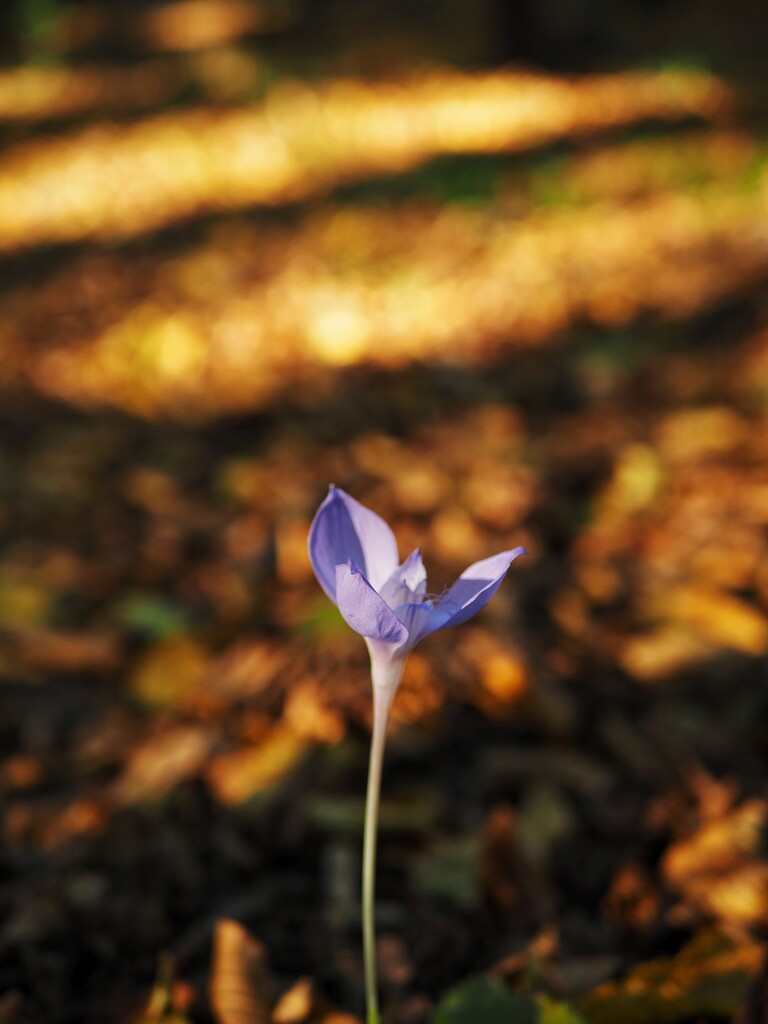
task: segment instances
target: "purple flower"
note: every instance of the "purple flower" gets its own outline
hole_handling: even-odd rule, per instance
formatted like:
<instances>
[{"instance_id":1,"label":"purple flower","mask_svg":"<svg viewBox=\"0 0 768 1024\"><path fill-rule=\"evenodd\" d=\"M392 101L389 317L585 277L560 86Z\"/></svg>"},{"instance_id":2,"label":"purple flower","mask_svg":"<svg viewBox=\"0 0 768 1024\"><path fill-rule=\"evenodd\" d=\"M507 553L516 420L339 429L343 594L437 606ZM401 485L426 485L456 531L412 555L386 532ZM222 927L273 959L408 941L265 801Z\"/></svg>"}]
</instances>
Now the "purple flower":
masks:
<instances>
[{"instance_id":1,"label":"purple flower","mask_svg":"<svg viewBox=\"0 0 768 1024\"><path fill-rule=\"evenodd\" d=\"M438 630L465 622L485 606L502 582L512 561L525 550L519 546L473 564L439 597L427 594L426 574L418 548L400 565L395 536L384 520L339 489L331 486L313 521L309 533L309 556L318 581L351 627L365 638L370 655L373 690L373 725L366 802L363 856L363 936L368 1024L379 1024L376 970L374 914L375 839L384 748L389 709L400 680L407 655L420 639Z\"/></svg>"},{"instance_id":2,"label":"purple flower","mask_svg":"<svg viewBox=\"0 0 768 1024\"><path fill-rule=\"evenodd\" d=\"M338 488L331 486L312 523L309 535L309 555L318 581L351 627L365 638L371 657L374 680L393 692L399 680L405 658L419 640L435 631L465 622L483 608L499 587L512 561L526 550L521 547L500 553L473 564L440 596L427 595L426 574L418 548L400 565L395 537L385 521Z\"/></svg>"}]
</instances>

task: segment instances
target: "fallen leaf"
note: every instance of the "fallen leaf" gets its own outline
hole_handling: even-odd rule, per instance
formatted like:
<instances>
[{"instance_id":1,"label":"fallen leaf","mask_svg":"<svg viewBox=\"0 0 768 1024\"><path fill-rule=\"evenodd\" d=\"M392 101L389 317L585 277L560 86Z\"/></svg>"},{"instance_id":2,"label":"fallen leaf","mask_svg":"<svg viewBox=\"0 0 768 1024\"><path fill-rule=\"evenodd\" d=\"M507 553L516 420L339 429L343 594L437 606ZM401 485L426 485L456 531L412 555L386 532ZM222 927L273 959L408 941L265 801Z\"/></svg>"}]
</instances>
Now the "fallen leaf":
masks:
<instances>
[{"instance_id":1,"label":"fallen leaf","mask_svg":"<svg viewBox=\"0 0 768 1024\"><path fill-rule=\"evenodd\" d=\"M231 919L221 919L217 922L214 934L213 955L210 982L210 998L216 1024L267 1024L270 1018L271 981L266 962L266 952L264 946L249 934L243 925Z\"/></svg>"},{"instance_id":2,"label":"fallen leaf","mask_svg":"<svg viewBox=\"0 0 768 1024\"><path fill-rule=\"evenodd\" d=\"M156 800L164 796L181 782L202 772L213 748L214 736L210 729L199 725L182 725L152 735L134 750L115 785L114 792L119 803L131 803L146 800Z\"/></svg>"},{"instance_id":3,"label":"fallen leaf","mask_svg":"<svg viewBox=\"0 0 768 1024\"><path fill-rule=\"evenodd\" d=\"M177 709L193 701L199 695L209 667L209 656L205 649L196 641L188 637L173 635L150 648L134 668L130 682L131 693L142 703L152 707Z\"/></svg>"},{"instance_id":4,"label":"fallen leaf","mask_svg":"<svg viewBox=\"0 0 768 1024\"><path fill-rule=\"evenodd\" d=\"M764 653L768 645L768 619L750 603L723 590L700 584L681 584L675 587L668 588L654 600L653 605L661 615L686 626L706 640L754 656Z\"/></svg>"},{"instance_id":5,"label":"fallen leaf","mask_svg":"<svg viewBox=\"0 0 768 1024\"><path fill-rule=\"evenodd\" d=\"M618 653L618 662L625 671L635 679L648 683L654 683L692 668L713 654L715 649L707 640L678 625L664 625L646 632L632 635L621 641Z\"/></svg>"},{"instance_id":6,"label":"fallen leaf","mask_svg":"<svg viewBox=\"0 0 768 1024\"><path fill-rule=\"evenodd\" d=\"M751 983L761 966L765 945L752 941L737 946L721 934L709 931L699 935L675 957L662 958L638 965L622 979L602 985L576 1002L578 1007L590 1024L668 1024L699 1017L730 1018L747 994Z\"/></svg>"},{"instance_id":7,"label":"fallen leaf","mask_svg":"<svg viewBox=\"0 0 768 1024\"><path fill-rule=\"evenodd\" d=\"M729 924L743 926L760 926L764 923L768 896L768 864L765 860L764 847L768 818L768 806L763 800L753 799L713 821L707 822L693 835L679 840L668 849L662 861L662 872L668 884L683 894L689 903Z\"/></svg>"},{"instance_id":8,"label":"fallen leaf","mask_svg":"<svg viewBox=\"0 0 768 1024\"><path fill-rule=\"evenodd\" d=\"M211 786L218 799L229 806L243 803L262 791L274 787L298 764L311 745L286 727L276 727L260 744L251 748L235 750L218 756L210 763L207 774Z\"/></svg>"},{"instance_id":9,"label":"fallen leaf","mask_svg":"<svg viewBox=\"0 0 768 1024\"><path fill-rule=\"evenodd\" d=\"M304 977L298 980L279 1000L273 1012L272 1019L272 1024L301 1024L306 1021L313 1009L315 1000L312 979Z\"/></svg>"},{"instance_id":10,"label":"fallen leaf","mask_svg":"<svg viewBox=\"0 0 768 1024\"><path fill-rule=\"evenodd\" d=\"M67 631L36 628L17 632L14 638L16 654L24 665L38 671L70 673L89 673L112 672L119 668L122 651L119 638L114 632L90 630Z\"/></svg>"}]
</instances>

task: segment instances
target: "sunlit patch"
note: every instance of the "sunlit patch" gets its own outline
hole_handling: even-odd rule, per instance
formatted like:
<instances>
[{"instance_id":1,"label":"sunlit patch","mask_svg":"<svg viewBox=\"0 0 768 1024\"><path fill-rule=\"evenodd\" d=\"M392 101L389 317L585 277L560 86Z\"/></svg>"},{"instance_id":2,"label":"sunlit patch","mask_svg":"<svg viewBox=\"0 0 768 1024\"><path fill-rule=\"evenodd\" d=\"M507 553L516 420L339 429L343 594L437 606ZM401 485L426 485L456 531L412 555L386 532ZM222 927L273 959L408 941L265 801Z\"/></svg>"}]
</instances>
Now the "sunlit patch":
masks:
<instances>
[{"instance_id":1,"label":"sunlit patch","mask_svg":"<svg viewBox=\"0 0 768 1024\"><path fill-rule=\"evenodd\" d=\"M331 365L342 366L351 364L359 360L370 346L369 336L370 330L369 320L364 311L350 304L333 305L321 301L310 315L307 332L310 345L321 360Z\"/></svg>"},{"instance_id":2,"label":"sunlit patch","mask_svg":"<svg viewBox=\"0 0 768 1024\"><path fill-rule=\"evenodd\" d=\"M502 347L543 345L584 319L609 329L649 313L676 320L706 309L766 274L768 254L763 228L768 219L763 199L725 178L690 196L684 191L664 191L632 204L607 203L531 212L525 219L500 212L491 227L483 211L461 207L436 215L434 208L413 203L387 209L334 207L293 227L212 231L206 241L171 258L148 255L126 265L119 255L83 257L33 289L21 286L8 294L0 319L6 377L26 378L44 393L88 406L107 402L148 416L165 412L198 419L238 409L257 408L324 367L337 368L362 362L396 368L420 359L460 365L493 359ZM632 491L635 504L649 503L659 482L652 451L642 446L627 454L614 486ZM501 520L523 481L500 476L491 490L475 495L469 466L466 495L479 501L488 522ZM684 433L696 444L725 445L730 432L705 430ZM686 429L669 421L665 446ZM71 310L71 321L51 316L50 309ZM434 486L416 501L426 510Z\"/></svg>"},{"instance_id":3,"label":"sunlit patch","mask_svg":"<svg viewBox=\"0 0 768 1024\"><path fill-rule=\"evenodd\" d=\"M74 131L65 136L16 146L0 163L0 249L27 248L35 244L91 237L112 238L130 237L196 215L257 204L275 204L307 197L329 186L372 175L404 170L442 153L515 151L566 136L582 136L649 118L673 122L691 116L716 119L733 103L727 86L718 78L694 73L632 73L567 80L505 71L471 76L441 70L400 84L371 84L350 80L313 88L288 84L276 87L263 106L231 112L198 110L160 115L129 125L106 125Z\"/></svg>"}]
</instances>

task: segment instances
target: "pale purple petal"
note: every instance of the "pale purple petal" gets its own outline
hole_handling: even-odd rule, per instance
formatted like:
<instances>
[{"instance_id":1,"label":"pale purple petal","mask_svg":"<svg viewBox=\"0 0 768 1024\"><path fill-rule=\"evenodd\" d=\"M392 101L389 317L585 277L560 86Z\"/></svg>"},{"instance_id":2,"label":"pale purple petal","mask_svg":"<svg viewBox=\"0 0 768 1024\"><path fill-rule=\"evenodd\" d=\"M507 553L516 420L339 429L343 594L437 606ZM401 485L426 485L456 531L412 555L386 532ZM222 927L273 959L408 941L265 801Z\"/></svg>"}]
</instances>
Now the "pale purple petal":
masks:
<instances>
[{"instance_id":1,"label":"pale purple petal","mask_svg":"<svg viewBox=\"0 0 768 1024\"><path fill-rule=\"evenodd\" d=\"M394 645L400 645L408 639L408 631L392 610L367 581L361 571L351 563L336 566L336 602L343 617L350 627L364 637Z\"/></svg>"},{"instance_id":2,"label":"pale purple petal","mask_svg":"<svg viewBox=\"0 0 768 1024\"><path fill-rule=\"evenodd\" d=\"M426 590L427 574L420 553L420 549L416 548L408 557L398 569L399 578L406 584L411 593L421 596Z\"/></svg>"},{"instance_id":3,"label":"pale purple petal","mask_svg":"<svg viewBox=\"0 0 768 1024\"><path fill-rule=\"evenodd\" d=\"M438 608L448 613L446 620L428 631L461 624L471 618L484 607L495 593L503 580L510 565L519 555L527 553L523 547L503 552L473 564L466 569L438 603Z\"/></svg>"},{"instance_id":4,"label":"pale purple petal","mask_svg":"<svg viewBox=\"0 0 768 1024\"><path fill-rule=\"evenodd\" d=\"M397 542L393 532L384 519L342 491L337 489L338 494L346 506L363 550L364 560L364 570L366 578L373 588L378 591L396 568L399 561Z\"/></svg>"},{"instance_id":5,"label":"pale purple petal","mask_svg":"<svg viewBox=\"0 0 768 1024\"><path fill-rule=\"evenodd\" d=\"M378 588L379 593L391 607L396 609L398 605L412 601L414 597L421 597L426 591L426 572L421 558L419 549L415 549L408 557L402 565L398 567L382 587Z\"/></svg>"},{"instance_id":6,"label":"pale purple petal","mask_svg":"<svg viewBox=\"0 0 768 1024\"><path fill-rule=\"evenodd\" d=\"M443 627L452 614L451 610L432 600L405 603L396 607L394 612L407 628L408 634L408 639L405 649L405 654L409 651L424 637Z\"/></svg>"},{"instance_id":7,"label":"pale purple petal","mask_svg":"<svg viewBox=\"0 0 768 1024\"><path fill-rule=\"evenodd\" d=\"M336 566L351 562L360 566L365 576L374 588L378 589L392 574L398 566L397 544L393 533L384 520L341 490L331 486L328 494L315 515L309 534L309 556L319 582L329 597L336 602Z\"/></svg>"}]
</instances>

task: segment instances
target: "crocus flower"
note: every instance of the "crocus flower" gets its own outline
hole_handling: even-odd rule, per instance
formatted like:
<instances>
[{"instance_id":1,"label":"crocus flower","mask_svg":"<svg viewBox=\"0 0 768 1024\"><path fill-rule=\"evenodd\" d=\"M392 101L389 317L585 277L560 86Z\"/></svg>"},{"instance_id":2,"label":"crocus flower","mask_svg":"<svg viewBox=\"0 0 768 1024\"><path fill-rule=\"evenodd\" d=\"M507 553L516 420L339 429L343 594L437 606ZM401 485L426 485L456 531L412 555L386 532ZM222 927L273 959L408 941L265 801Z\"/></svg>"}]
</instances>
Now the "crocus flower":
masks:
<instances>
[{"instance_id":1,"label":"crocus flower","mask_svg":"<svg viewBox=\"0 0 768 1024\"><path fill-rule=\"evenodd\" d=\"M418 548L400 564L395 536L385 520L333 485L313 519L309 534L309 556L318 581L352 629L362 635L369 649L374 696L373 730L367 794L363 863L363 908L365 969L369 1024L378 1023L373 921L373 892L376 824L386 724L391 703L399 683L407 655L421 639L438 630L463 623L483 608L500 586L512 561L525 551L521 546L470 565L448 590L436 596L428 594L426 574Z\"/></svg>"},{"instance_id":2,"label":"crocus flower","mask_svg":"<svg viewBox=\"0 0 768 1024\"><path fill-rule=\"evenodd\" d=\"M521 547L499 553L469 566L452 586L438 596L428 595L426 573L418 548L400 565L395 535L384 520L340 489L331 486L312 523L309 535L309 554L317 579L351 628L363 636L369 648L376 687L392 692L397 686L405 659L419 640L436 631L465 622L483 608L498 589L512 561L526 551Z\"/></svg>"}]
</instances>

